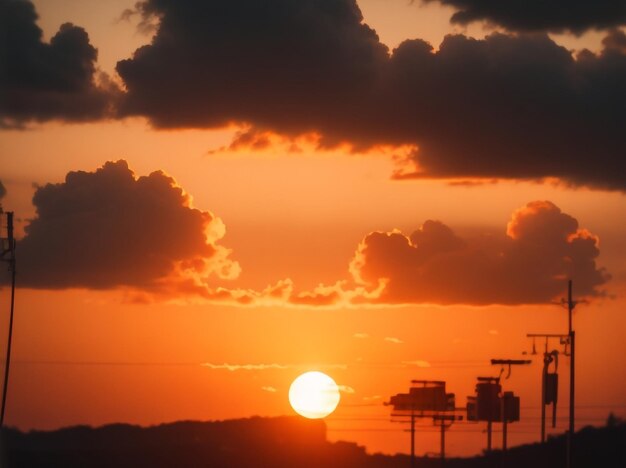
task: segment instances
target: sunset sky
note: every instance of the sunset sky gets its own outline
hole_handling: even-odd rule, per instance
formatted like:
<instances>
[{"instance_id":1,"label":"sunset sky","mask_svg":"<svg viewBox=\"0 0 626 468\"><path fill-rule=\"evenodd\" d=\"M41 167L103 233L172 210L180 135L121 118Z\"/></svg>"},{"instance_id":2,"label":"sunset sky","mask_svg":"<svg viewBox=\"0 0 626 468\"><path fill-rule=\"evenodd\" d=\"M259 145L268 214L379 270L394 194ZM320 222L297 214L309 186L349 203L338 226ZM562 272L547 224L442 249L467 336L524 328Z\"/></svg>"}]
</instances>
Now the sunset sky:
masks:
<instances>
[{"instance_id":1,"label":"sunset sky","mask_svg":"<svg viewBox=\"0 0 626 468\"><path fill-rule=\"evenodd\" d=\"M463 407L479 376L497 376L501 368L489 364L491 358L521 359L533 346L526 333L566 333L567 313L560 303L572 278L576 300L577 427L603 424L610 412L625 418L626 294L626 9L623 1L529 1L521 12L509 2L466 0L235 0L231 1L117 0L0 0L0 204L17 217L17 296L7 424L23 429L52 429L70 425L124 422L145 425L185 419L208 420L293 414L287 396L290 383L304 371L319 370L333 377L342 390L339 407L326 419L329 439L355 441L371 452L408 452L408 435L383 404L391 395L408 390L411 379L445 380ZM529 366L515 369L503 385L521 397L522 420L509 427L509 445L539 440L541 355ZM456 423L447 438L450 455L470 455L485 449L484 424ZM569 358L559 357L560 390L557 433L567 430ZM416 438L417 454L438 451L438 431L425 419ZM1 344L4 354L9 307L8 273L0 291Z\"/></svg>"}]
</instances>

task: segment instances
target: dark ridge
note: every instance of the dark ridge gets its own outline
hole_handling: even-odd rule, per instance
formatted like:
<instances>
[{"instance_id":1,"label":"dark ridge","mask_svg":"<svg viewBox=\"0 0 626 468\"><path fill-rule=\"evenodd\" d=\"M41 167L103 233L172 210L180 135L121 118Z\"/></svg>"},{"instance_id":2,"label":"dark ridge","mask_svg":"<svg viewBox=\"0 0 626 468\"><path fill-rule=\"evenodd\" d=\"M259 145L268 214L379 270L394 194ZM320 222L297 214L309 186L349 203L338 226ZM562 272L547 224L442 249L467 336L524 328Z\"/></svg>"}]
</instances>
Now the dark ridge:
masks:
<instances>
[{"instance_id":1,"label":"dark ridge","mask_svg":"<svg viewBox=\"0 0 626 468\"><path fill-rule=\"evenodd\" d=\"M111 468L230 467L247 467L300 468L317 467L332 468L371 467L390 468L411 466L407 455L388 456L379 454L367 455L365 448L353 443L343 442L330 443L326 439L326 427L323 421L305 420L293 417L267 418L254 417L248 419L208 422L183 421L144 428L126 424L116 424L95 428L79 426L52 431L38 431L24 432L14 429L4 429L1 436L2 447L0 466L8 468L77 467ZM508 468L559 468L565 465L565 437L552 437L544 444L538 443L511 448L504 457L499 450L487 455L470 458L449 458L444 465L448 468L488 468L504 466ZM598 467L621 468L626 467L626 423L610 419L606 427L598 428L587 427L575 434L574 468ZM417 458L416 468L433 468L441 466L439 458Z\"/></svg>"}]
</instances>

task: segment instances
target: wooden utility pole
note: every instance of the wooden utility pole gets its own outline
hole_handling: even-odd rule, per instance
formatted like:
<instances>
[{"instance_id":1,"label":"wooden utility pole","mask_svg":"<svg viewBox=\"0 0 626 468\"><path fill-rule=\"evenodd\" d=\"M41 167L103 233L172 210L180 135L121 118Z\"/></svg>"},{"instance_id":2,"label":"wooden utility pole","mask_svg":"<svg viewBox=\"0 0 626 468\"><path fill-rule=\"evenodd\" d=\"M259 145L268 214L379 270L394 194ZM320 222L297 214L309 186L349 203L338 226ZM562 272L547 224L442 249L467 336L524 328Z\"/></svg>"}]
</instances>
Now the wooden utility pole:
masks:
<instances>
[{"instance_id":1,"label":"wooden utility pole","mask_svg":"<svg viewBox=\"0 0 626 468\"><path fill-rule=\"evenodd\" d=\"M573 329L572 316L573 310L576 304L573 300L572 295L572 280L568 280L568 296L567 300L568 314L568 332L570 344L570 384L569 419L569 429L567 439L566 467L570 468L572 461L573 439L575 431L575 333Z\"/></svg>"},{"instance_id":2,"label":"wooden utility pole","mask_svg":"<svg viewBox=\"0 0 626 468\"><path fill-rule=\"evenodd\" d=\"M411 468L415 468L415 413L413 409L411 410L410 423L411 442L410 445L410 462Z\"/></svg>"},{"instance_id":3,"label":"wooden utility pole","mask_svg":"<svg viewBox=\"0 0 626 468\"><path fill-rule=\"evenodd\" d=\"M527 334L527 337L533 338L533 354L536 354L534 342L534 338L545 338L546 342L544 354L544 368L542 376L542 427L541 436L542 442L545 441L545 376L547 363L545 361L547 355L556 352L548 353L548 339L553 338L559 338L561 344L565 344L565 350L569 345L570 369L569 394L569 426L566 439L566 468L571 468L572 464L573 439L575 431L575 332L573 329L573 311L577 303L573 300L572 287L572 280L568 280L568 293L567 300L561 301L567 306L568 312L568 331L567 335L553 334ZM556 403L555 401L553 411L553 422ZM564 354L569 355L566 351Z\"/></svg>"},{"instance_id":4,"label":"wooden utility pole","mask_svg":"<svg viewBox=\"0 0 626 468\"><path fill-rule=\"evenodd\" d=\"M0 412L0 429L4 424L4 420L8 387L11 352L15 296L15 243L13 229L13 212L7 212L7 230L6 247L3 239L1 250L1 259L9 263L9 270L11 274L11 288L10 311L9 325L6 356L3 388Z\"/></svg>"},{"instance_id":5,"label":"wooden utility pole","mask_svg":"<svg viewBox=\"0 0 626 468\"><path fill-rule=\"evenodd\" d=\"M393 406L392 417L410 418L411 448L410 465L415 468L415 418L432 418L434 425L440 425L441 447L440 453L441 467L445 462L445 429L455 421L461 420L462 416L453 414L456 410L455 405L455 394L445 392L445 381L411 380L412 386L407 393L393 395L385 405Z\"/></svg>"}]
</instances>

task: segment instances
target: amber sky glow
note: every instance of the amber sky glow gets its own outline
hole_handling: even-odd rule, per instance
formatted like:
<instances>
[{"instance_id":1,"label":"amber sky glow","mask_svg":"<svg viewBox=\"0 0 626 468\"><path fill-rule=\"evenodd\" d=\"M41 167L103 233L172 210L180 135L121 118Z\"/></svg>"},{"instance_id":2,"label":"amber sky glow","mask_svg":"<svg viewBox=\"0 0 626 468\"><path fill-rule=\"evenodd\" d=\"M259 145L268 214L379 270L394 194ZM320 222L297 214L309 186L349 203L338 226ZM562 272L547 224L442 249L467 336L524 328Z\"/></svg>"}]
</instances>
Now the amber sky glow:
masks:
<instances>
[{"instance_id":1,"label":"amber sky glow","mask_svg":"<svg viewBox=\"0 0 626 468\"><path fill-rule=\"evenodd\" d=\"M16 212L19 237L31 226L19 255L14 358L7 416L8 424L24 429L118 422L149 424L186 419L215 419L293 414L287 396L292 379L306 371L319 370L331 376L341 388L341 403L327 421L330 440L353 440L373 452L407 452L409 440L400 425L389 422L389 409L381 404L393 394L406 391L411 379L445 380L462 407L478 375L495 375L500 369L489 367L489 358L520 358L532 345L525 333L564 333L567 324L565 309L549 302L565 295L565 275L572 272L589 301L576 308L579 426L603 424L610 411L626 417L626 388L623 381L626 290L626 209L621 158L612 173L586 170L582 155L572 155L571 179L556 183L526 174L524 164L500 167L503 177L489 176L490 164L477 175L446 177L446 164L426 166L444 177L392 180L398 155L407 148L388 144L351 152L346 144L320 149L306 136L290 139L301 127L280 116L255 114L258 126L157 129L142 115L74 123L56 119L41 123L27 122L27 129L0 129L0 180L7 190L2 207ZM46 43L65 21L84 27L98 53L97 66L123 87L115 66L152 38L137 29L138 15L120 19L135 1L34 0ZM454 10L435 1L360 0L364 20L391 50L407 39L423 38L437 50L445 35L453 32L483 39L495 26L448 24ZM540 358L527 368L515 370L504 386L522 396L522 420L510 429L511 444L538 440ZM362 121L363 129L337 116L336 125L363 146L379 137L396 142L413 136L412 128ZM485 444L482 426L459 424L449 432L449 453L459 455L480 453ZM565 32L550 36L566 48L600 53L606 32L592 29L577 37ZM87 218L70 216L71 230L58 229L59 214L49 207L79 209L88 200ZM515 241L504 236L514 213L532 201L551 201L530 206ZM418 453L437 451L438 435L426 422L417 442ZM557 433L566 430L567 386L562 384ZM457 148L441 143L436 134L423 145L437 156ZM8 293L0 288L1 336L6 332ZM234 137L248 130L254 141L229 149ZM220 228L226 229L222 239L203 239L204 228ZM485 146L507 131L486 131ZM598 143L600 151L608 152L622 143ZM562 383L567 381L567 359L560 363ZM453 157L447 162L456 172L464 165ZM113 211L116 228L109 231L106 217ZM502 160L515 160L517 149L512 147ZM249 303L232 301L244 290ZM384 290L375 292L378 278L387 282ZM245 104L233 103L234 112L246 112ZM444 117L456 118L457 113L443 109ZM187 109L176 104L172 116ZM258 70L248 70L252 81Z\"/></svg>"}]
</instances>

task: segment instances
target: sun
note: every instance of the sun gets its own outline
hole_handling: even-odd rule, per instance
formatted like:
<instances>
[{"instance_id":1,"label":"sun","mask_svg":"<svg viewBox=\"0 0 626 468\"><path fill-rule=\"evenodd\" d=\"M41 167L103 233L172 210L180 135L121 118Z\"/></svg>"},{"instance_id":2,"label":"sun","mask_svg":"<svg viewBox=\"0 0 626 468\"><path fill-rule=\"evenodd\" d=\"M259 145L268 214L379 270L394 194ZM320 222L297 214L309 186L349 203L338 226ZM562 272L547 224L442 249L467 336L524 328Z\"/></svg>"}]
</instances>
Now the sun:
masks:
<instances>
[{"instance_id":1,"label":"sun","mask_svg":"<svg viewBox=\"0 0 626 468\"><path fill-rule=\"evenodd\" d=\"M324 373L316 371L311 371L303 374L296 378L290 386L289 395L289 400L292 407L297 413L307 418L315 419L324 418L333 412L336 408L339 402L340 398L339 388L333 379Z\"/></svg>"}]
</instances>

